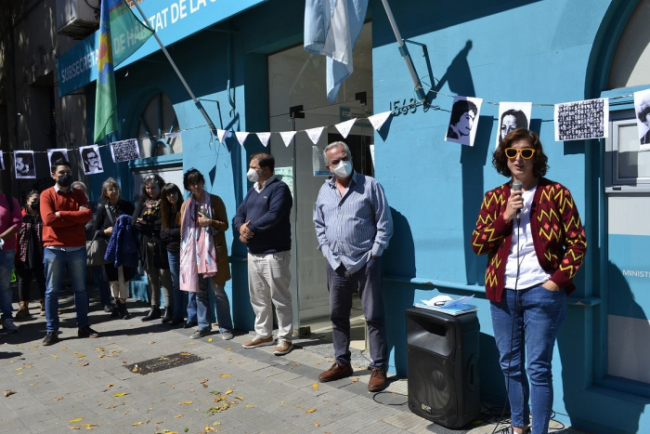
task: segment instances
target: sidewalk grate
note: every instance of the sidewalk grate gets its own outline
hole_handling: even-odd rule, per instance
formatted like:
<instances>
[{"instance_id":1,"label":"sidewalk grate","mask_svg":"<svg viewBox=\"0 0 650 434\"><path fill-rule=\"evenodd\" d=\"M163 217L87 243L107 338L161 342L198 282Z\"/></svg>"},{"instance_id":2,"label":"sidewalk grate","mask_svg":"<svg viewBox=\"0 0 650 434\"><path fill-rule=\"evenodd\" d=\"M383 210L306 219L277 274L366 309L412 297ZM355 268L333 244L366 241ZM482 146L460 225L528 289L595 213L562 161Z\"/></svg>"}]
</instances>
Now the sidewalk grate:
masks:
<instances>
[{"instance_id":1,"label":"sidewalk grate","mask_svg":"<svg viewBox=\"0 0 650 434\"><path fill-rule=\"evenodd\" d=\"M159 372L173 368L186 365L203 360L202 358L194 354L185 352L176 353L127 365L122 365L130 371L142 375Z\"/></svg>"}]
</instances>

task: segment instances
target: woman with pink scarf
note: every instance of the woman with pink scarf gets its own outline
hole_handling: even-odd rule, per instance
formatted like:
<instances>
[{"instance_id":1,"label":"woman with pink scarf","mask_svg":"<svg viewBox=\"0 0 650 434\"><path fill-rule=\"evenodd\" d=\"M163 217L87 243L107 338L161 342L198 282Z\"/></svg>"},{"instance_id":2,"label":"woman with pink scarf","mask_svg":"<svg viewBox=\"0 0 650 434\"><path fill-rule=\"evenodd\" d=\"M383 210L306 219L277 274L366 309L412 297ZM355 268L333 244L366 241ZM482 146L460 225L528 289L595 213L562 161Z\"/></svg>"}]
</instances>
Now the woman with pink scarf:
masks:
<instances>
[{"instance_id":1,"label":"woman with pink scarf","mask_svg":"<svg viewBox=\"0 0 650 434\"><path fill-rule=\"evenodd\" d=\"M217 310L217 318L222 339L228 340L233 338L233 328L228 297L225 291L225 282L231 279L225 233L228 228L228 219L225 206L221 198L204 191L205 179L197 169L192 169L184 174L184 188L193 194L181 206L180 290L196 293L198 328L191 338L201 338L211 333L211 324L209 318L209 286L213 287Z\"/></svg>"}]
</instances>

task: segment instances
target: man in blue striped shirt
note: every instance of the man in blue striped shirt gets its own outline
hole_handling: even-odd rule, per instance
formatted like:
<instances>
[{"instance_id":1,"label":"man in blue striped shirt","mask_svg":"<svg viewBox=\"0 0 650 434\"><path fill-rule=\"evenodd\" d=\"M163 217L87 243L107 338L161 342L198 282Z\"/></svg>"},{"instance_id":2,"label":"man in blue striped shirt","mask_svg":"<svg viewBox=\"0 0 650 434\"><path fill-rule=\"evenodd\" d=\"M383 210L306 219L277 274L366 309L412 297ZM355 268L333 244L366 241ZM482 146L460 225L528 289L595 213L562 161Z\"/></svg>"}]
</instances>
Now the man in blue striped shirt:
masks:
<instances>
[{"instance_id":1,"label":"man in blue striped shirt","mask_svg":"<svg viewBox=\"0 0 650 434\"><path fill-rule=\"evenodd\" d=\"M386 248L393 233L393 225L390 211L382 186L373 178L353 171L350 150L344 142L334 142L325 147L324 154L327 167L334 176L322 185L317 199L314 220L319 247L326 259L334 348L336 361L331 368L319 375L319 381L326 382L352 376L350 345L350 318L353 290L358 290L367 324L372 362L369 367L372 371L368 389L373 392L383 390L386 386L386 370L388 359L383 305L381 293L381 255Z\"/></svg>"}]
</instances>

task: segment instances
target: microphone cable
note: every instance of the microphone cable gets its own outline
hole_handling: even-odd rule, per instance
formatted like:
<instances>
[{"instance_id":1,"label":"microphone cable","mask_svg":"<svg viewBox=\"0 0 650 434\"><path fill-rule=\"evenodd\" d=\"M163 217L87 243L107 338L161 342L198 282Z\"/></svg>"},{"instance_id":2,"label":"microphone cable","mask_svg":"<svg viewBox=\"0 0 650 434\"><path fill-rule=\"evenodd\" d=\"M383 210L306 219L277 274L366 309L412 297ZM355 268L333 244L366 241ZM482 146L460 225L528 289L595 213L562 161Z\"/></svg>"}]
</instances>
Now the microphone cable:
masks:
<instances>
[{"instance_id":1,"label":"microphone cable","mask_svg":"<svg viewBox=\"0 0 650 434\"><path fill-rule=\"evenodd\" d=\"M510 355L508 365L508 371L506 385L506 397L504 403L502 412L492 432L494 434L499 426L506 423L504 417L509 397L510 379L510 374L514 341L514 328L515 321L514 315L511 315L512 319L511 326ZM517 237L517 247L516 264L517 262L516 276L514 290L514 310L513 312L517 310L517 298L521 299L518 303L522 304L521 297L517 297L517 292L518 282L520 275L520 268L523 258L520 263L520 214L513 219L516 221ZM518 311L521 312L522 305ZM524 362L521 360L520 364ZM506 303L507 305L507 298Z\"/></svg>"}]
</instances>

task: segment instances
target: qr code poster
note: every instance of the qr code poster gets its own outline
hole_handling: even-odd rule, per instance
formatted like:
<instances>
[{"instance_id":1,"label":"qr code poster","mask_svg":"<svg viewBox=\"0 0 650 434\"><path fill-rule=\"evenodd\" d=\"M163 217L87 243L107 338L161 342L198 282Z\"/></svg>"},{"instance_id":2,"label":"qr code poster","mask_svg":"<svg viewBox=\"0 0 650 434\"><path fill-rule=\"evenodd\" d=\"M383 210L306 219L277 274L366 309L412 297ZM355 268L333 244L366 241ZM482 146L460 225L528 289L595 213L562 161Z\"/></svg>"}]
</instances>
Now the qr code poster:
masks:
<instances>
[{"instance_id":1,"label":"qr code poster","mask_svg":"<svg viewBox=\"0 0 650 434\"><path fill-rule=\"evenodd\" d=\"M607 138L609 130L609 107L608 98L595 99L556 104L554 112L555 128L555 141L561 141L587 140L590 139Z\"/></svg>"},{"instance_id":2,"label":"qr code poster","mask_svg":"<svg viewBox=\"0 0 650 434\"><path fill-rule=\"evenodd\" d=\"M130 139L111 143L110 144L112 158L115 163L123 162L141 158L140 155L139 145L137 139Z\"/></svg>"}]
</instances>

